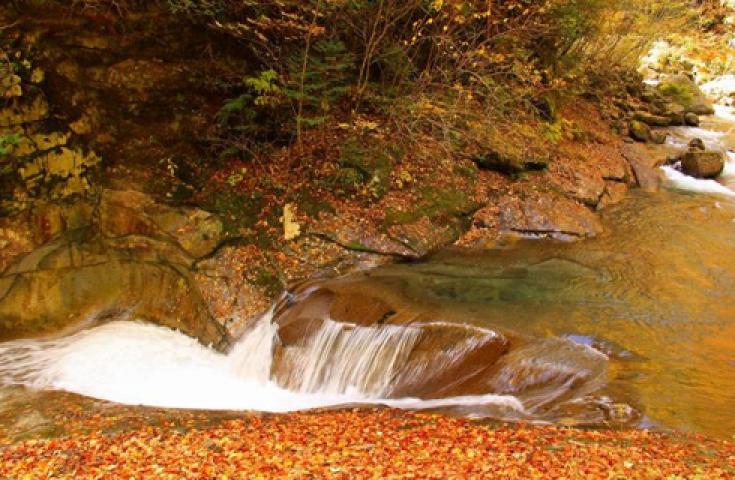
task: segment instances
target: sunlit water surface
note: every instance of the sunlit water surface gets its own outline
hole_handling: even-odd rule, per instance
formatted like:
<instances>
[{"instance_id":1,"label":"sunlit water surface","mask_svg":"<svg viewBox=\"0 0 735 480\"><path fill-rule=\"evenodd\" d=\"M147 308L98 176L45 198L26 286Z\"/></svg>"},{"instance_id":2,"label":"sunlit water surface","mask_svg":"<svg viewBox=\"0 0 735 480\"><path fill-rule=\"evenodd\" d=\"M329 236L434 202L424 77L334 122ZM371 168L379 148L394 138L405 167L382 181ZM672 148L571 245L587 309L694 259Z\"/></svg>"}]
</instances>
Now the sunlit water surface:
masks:
<instances>
[{"instance_id":1,"label":"sunlit water surface","mask_svg":"<svg viewBox=\"0 0 735 480\"><path fill-rule=\"evenodd\" d=\"M419 301L437 302L456 316L538 337L563 335L577 342L593 345L611 355L607 392L617 400L636 405L653 425L708 433L728 437L735 434L735 294L735 205L727 198L690 193L666 192L655 194L636 194L623 204L605 212L607 231L601 238L573 244L550 242L525 241L506 249L468 255L460 251L443 253L427 264L390 267L372 275L375 282L399 275L405 294Z\"/></svg>"}]
</instances>

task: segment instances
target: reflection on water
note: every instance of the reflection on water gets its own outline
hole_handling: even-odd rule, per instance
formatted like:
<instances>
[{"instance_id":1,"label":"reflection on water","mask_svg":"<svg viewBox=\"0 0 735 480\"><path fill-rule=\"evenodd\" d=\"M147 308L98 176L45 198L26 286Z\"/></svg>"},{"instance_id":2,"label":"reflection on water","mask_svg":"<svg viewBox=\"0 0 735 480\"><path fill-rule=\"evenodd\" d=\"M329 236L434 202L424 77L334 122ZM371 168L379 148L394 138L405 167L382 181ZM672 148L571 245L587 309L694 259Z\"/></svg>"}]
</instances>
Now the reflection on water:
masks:
<instances>
[{"instance_id":1,"label":"reflection on water","mask_svg":"<svg viewBox=\"0 0 735 480\"><path fill-rule=\"evenodd\" d=\"M592 345L610 355L612 363L608 391L618 400L627 401L640 408L655 424L725 436L735 435L735 417L731 415L735 404L735 204L709 196L671 192L635 195L629 201L604 213L608 231L598 239L577 243L524 241L509 248L483 252L446 251L425 264L393 266L370 272L365 281L390 284L405 296L440 311L442 315L516 331L531 336L561 336Z\"/></svg>"}]
</instances>

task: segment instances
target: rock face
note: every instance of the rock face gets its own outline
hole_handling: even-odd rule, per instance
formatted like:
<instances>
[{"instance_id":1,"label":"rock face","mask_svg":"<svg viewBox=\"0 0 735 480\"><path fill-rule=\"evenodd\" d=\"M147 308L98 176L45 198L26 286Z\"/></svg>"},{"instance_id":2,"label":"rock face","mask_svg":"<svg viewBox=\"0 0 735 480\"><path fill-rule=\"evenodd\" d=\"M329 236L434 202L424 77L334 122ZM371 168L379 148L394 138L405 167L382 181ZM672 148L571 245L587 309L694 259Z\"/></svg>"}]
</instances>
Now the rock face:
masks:
<instances>
[{"instance_id":1,"label":"rock face","mask_svg":"<svg viewBox=\"0 0 735 480\"><path fill-rule=\"evenodd\" d=\"M602 232L603 228L597 216L589 209L574 201L562 196L550 193L545 193L523 199L515 198L508 198L501 201L501 209L500 226L503 231L523 234L548 236L560 239L575 239L595 236Z\"/></svg>"},{"instance_id":2,"label":"rock face","mask_svg":"<svg viewBox=\"0 0 735 480\"><path fill-rule=\"evenodd\" d=\"M143 193L129 190L125 191L106 190L101 193L99 208L99 227L104 235L111 238L135 235L162 237L169 241L174 242L193 258L199 258L211 252L223 236L222 223L211 213L197 209L174 209L158 203Z\"/></svg>"},{"instance_id":3,"label":"rock face","mask_svg":"<svg viewBox=\"0 0 735 480\"><path fill-rule=\"evenodd\" d=\"M647 151L644 145L638 144L631 144L624 147L622 151L632 169L638 186L647 191L657 191L661 185L662 175L659 167L664 163L649 151Z\"/></svg>"},{"instance_id":4,"label":"rock face","mask_svg":"<svg viewBox=\"0 0 735 480\"><path fill-rule=\"evenodd\" d=\"M699 178L715 178L721 174L724 168L725 158L721 152L709 151L705 151L690 149L681 159L682 171L688 175Z\"/></svg>"},{"instance_id":5,"label":"rock face","mask_svg":"<svg viewBox=\"0 0 735 480\"><path fill-rule=\"evenodd\" d=\"M6 339L57 333L105 318L124 316L148 321L176 329L220 350L228 348L229 338L223 326L213 320L192 276L191 269L196 259L213 251L221 236L221 226L218 220L206 212L194 209L178 210L157 204L141 193L132 191L103 191L95 210L74 204L47 206L30 217L44 226L36 240L51 239L26 255L17 257L0 276L0 338ZM58 218L67 219L83 217L74 224L54 221Z\"/></svg>"}]
</instances>

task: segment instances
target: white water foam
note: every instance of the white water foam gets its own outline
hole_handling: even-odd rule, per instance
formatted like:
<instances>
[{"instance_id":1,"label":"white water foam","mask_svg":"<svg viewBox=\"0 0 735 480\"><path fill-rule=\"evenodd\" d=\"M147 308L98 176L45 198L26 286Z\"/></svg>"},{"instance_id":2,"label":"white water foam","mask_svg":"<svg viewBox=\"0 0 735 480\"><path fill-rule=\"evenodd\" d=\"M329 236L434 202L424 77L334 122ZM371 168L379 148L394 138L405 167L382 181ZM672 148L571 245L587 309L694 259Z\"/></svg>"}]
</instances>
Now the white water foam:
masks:
<instances>
[{"instance_id":1,"label":"white water foam","mask_svg":"<svg viewBox=\"0 0 735 480\"><path fill-rule=\"evenodd\" d=\"M677 189L700 193L716 194L731 197L735 197L735 191L731 190L725 186L714 180L706 179L699 179L686 175L672 167L665 165L662 169L670 186ZM732 169L733 165L728 168ZM728 174L731 174L729 170Z\"/></svg>"},{"instance_id":2,"label":"white water foam","mask_svg":"<svg viewBox=\"0 0 735 480\"><path fill-rule=\"evenodd\" d=\"M674 147L682 149L686 149L690 141L695 138L700 138L708 149L719 150L724 150L723 139L727 133L705 129L698 127L673 127L667 139L666 143Z\"/></svg>"},{"instance_id":3,"label":"white water foam","mask_svg":"<svg viewBox=\"0 0 735 480\"><path fill-rule=\"evenodd\" d=\"M0 384L18 384L40 389L59 389L126 404L181 408L248 410L284 412L349 404L376 404L409 409L423 409L473 405L492 405L516 418L526 416L523 404L513 395L494 395L464 396L433 400L423 400L414 398L384 399L360 390L360 380L353 378L356 388L342 389L327 381L326 388L317 388L307 378L305 390L293 391L282 388L269 378L276 332L269 316L265 316L236 346L230 354L223 355L206 348L193 339L167 328L129 321L116 321L60 339L48 340L22 340L0 344ZM398 355L389 348L374 345L372 354L383 348L384 355ZM356 365L364 371L371 371L359 358ZM410 342L410 331L404 340ZM318 367L306 367L315 372ZM343 386L351 383L344 379Z\"/></svg>"},{"instance_id":4,"label":"white water foam","mask_svg":"<svg viewBox=\"0 0 735 480\"><path fill-rule=\"evenodd\" d=\"M735 108L728 106L720 104L715 104L714 106L715 112L715 116L724 120L735 123Z\"/></svg>"},{"instance_id":5,"label":"white water foam","mask_svg":"<svg viewBox=\"0 0 735 480\"><path fill-rule=\"evenodd\" d=\"M731 180L735 179L735 152L728 151L726 154L727 156L723 171L720 176L724 180Z\"/></svg>"}]
</instances>

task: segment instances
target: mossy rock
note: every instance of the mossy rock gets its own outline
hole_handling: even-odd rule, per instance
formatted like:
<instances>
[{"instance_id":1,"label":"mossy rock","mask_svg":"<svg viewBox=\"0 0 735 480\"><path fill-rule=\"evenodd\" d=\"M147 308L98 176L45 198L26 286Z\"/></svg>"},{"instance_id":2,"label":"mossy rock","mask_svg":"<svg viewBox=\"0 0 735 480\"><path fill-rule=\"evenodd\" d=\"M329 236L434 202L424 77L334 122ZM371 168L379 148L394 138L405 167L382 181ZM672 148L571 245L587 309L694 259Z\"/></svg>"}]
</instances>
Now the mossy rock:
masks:
<instances>
[{"instance_id":1,"label":"mossy rock","mask_svg":"<svg viewBox=\"0 0 735 480\"><path fill-rule=\"evenodd\" d=\"M414 223L425 217L432 221L442 220L447 221L468 214L477 207L473 199L463 190L452 188L423 187L418 193L418 199L414 208L408 211L402 211L395 209L387 209L384 224L387 228L394 225L402 225Z\"/></svg>"},{"instance_id":2,"label":"mossy rock","mask_svg":"<svg viewBox=\"0 0 735 480\"><path fill-rule=\"evenodd\" d=\"M668 78L661 83L658 87L659 92L664 95L667 99L683 107L688 112L694 113L698 115L709 115L714 114L714 109L712 104L707 98L695 82L686 75L677 75Z\"/></svg>"},{"instance_id":3,"label":"mossy rock","mask_svg":"<svg viewBox=\"0 0 735 480\"><path fill-rule=\"evenodd\" d=\"M342 168L337 177L341 182L353 182L357 180L363 184L367 184L374 197L381 198L390 190L390 177L394 161L402 156L401 149L395 146L377 144L368 145L369 138L362 142L355 137L342 144L339 164Z\"/></svg>"},{"instance_id":4,"label":"mossy rock","mask_svg":"<svg viewBox=\"0 0 735 480\"><path fill-rule=\"evenodd\" d=\"M472 155L472 159L479 168L509 174L516 174L528 171L538 171L546 169L551 159L551 150L548 144L548 132L543 132L529 125L518 124L498 129L487 133L487 144L483 146L481 152Z\"/></svg>"},{"instance_id":5,"label":"mossy rock","mask_svg":"<svg viewBox=\"0 0 735 480\"><path fill-rule=\"evenodd\" d=\"M302 189L293 196L292 202L297 204L299 211L309 216L314 218L318 217L320 213L324 212L335 213L334 207L329 203L317 198L307 189Z\"/></svg>"},{"instance_id":6,"label":"mossy rock","mask_svg":"<svg viewBox=\"0 0 735 480\"><path fill-rule=\"evenodd\" d=\"M648 142L652 140L652 134L651 130L649 126L642 122L637 120L633 120L630 124L630 136L634 139L640 142Z\"/></svg>"},{"instance_id":7,"label":"mossy rock","mask_svg":"<svg viewBox=\"0 0 735 480\"><path fill-rule=\"evenodd\" d=\"M350 167L341 167L334 172L327 180L329 184L337 195L341 195L344 196L356 192L365 180L365 175L358 169Z\"/></svg>"},{"instance_id":8,"label":"mossy rock","mask_svg":"<svg viewBox=\"0 0 735 480\"><path fill-rule=\"evenodd\" d=\"M239 236L241 230L254 228L265 205L265 201L260 193L240 192L226 190L213 193L203 204L203 208L218 215L222 221L225 232L227 236Z\"/></svg>"}]
</instances>

